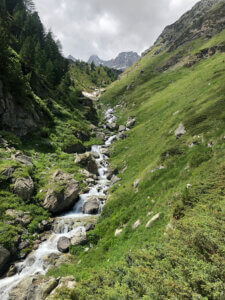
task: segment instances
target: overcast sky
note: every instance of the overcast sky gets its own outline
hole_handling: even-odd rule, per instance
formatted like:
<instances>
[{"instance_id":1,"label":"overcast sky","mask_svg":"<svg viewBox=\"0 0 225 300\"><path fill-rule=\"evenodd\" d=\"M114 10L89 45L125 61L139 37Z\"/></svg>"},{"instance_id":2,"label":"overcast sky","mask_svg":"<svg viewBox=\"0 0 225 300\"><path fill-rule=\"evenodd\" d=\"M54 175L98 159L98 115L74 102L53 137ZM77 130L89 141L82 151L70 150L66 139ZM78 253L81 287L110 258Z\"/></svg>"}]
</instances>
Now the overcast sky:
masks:
<instances>
[{"instance_id":1,"label":"overcast sky","mask_svg":"<svg viewBox=\"0 0 225 300\"><path fill-rule=\"evenodd\" d=\"M37 9L46 29L51 29L55 35L61 42L63 47L63 51L66 56L70 54L79 59L87 60L93 54L97 54L100 58L105 59L113 58L119 53L125 51L137 51L139 54L152 45L165 26L170 24L177 20L181 15L192 7L199 0L34 0Z\"/></svg>"}]
</instances>

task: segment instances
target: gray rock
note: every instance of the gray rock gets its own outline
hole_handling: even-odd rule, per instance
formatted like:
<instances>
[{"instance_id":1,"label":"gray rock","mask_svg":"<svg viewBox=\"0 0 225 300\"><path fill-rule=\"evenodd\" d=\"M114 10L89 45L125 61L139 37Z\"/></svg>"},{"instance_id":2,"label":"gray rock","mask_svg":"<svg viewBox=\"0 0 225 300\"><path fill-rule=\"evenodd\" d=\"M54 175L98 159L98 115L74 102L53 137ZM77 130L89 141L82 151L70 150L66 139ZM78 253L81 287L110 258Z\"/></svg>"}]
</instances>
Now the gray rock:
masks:
<instances>
[{"instance_id":1,"label":"gray rock","mask_svg":"<svg viewBox=\"0 0 225 300\"><path fill-rule=\"evenodd\" d=\"M8 300L37 300L46 299L46 298L57 286L60 280L53 277L50 277L44 278L37 275L34 276L25 277L21 282L20 282L10 291Z\"/></svg>"},{"instance_id":2,"label":"gray rock","mask_svg":"<svg viewBox=\"0 0 225 300\"><path fill-rule=\"evenodd\" d=\"M134 126L136 122L136 118L134 117L129 117L127 122L126 125L127 128L130 128Z\"/></svg>"},{"instance_id":3,"label":"gray rock","mask_svg":"<svg viewBox=\"0 0 225 300\"><path fill-rule=\"evenodd\" d=\"M117 175L118 174L118 170L115 168L109 167L107 173L106 174L106 178L109 180L111 180L113 176L113 175Z\"/></svg>"},{"instance_id":4,"label":"gray rock","mask_svg":"<svg viewBox=\"0 0 225 300\"><path fill-rule=\"evenodd\" d=\"M29 247L30 244L28 240L25 240L19 244L18 249L21 250Z\"/></svg>"},{"instance_id":5,"label":"gray rock","mask_svg":"<svg viewBox=\"0 0 225 300\"><path fill-rule=\"evenodd\" d=\"M88 214L98 214L99 208L99 203L97 198L93 196L94 197L89 198L88 201L85 202L83 206L83 213Z\"/></svg>"},{"instance_id":6,"label":"gray rock","mask_svg":"<svg viewBox=\"0 0 225 300\"><path fill-rule=\"evenodd\" d=\"M119 128L119 130L117 131L121 132L126 130L126 127L124 125L120 125Z\"/></svg>"},{"instance_id":7,"label":"gray rock","mask_svg":"<svg viewBox=\"0 0 225 300\"><path fill-rule=\"evenodd\" d=\"M113 131L118 130L119 127L118 124L114 123L107 123L107 127L108 129Z\"/></svg>"},{"instance_id":8,"label":"gray rock","mask_svg":"<svg viewBox=\"0 0 225 300\"><path fill-rule=\"evenodd\" d=\"M75 236L71 238L71 245L73 246L84 245L87 241L87 239L86 232L78 231L80 232L77 232Z\"/></svg>"},{"instance_id":9,"label":"gray rock","mask_svg":"<svg viewBox=\"0 0 225 300\"><path fill-rule=\"evenodd\" d=\"M97 152L92 152L92 154L95 159L99 159L100 157L99 153Z\"/></svg>"},{"instance_id":10,"label":"gray rock","mask_svg":"<svg viewBox=\"0 0 225 300\"><path fill-rule=\"evenodd\" d=\"M111 179L111 183L114 184L120 181L122 179L114 175L113 176Z\"/></svg>"},{"instance_id":11,"label":"gray rock","mask_svg":"<svg viewBox=\"0 0 225 300\"><path fill-rule=\"evenodd\" d=\"M141 225L141 222L139 218L132 226L133 231L134 230Z\"/></svg>"},{"instance_id":12,"label":"gray rock","mask_svg":"<svg viewBox=\"0 0 225 300\"><path fill-rule=\"evenodd\" d=\"M16 181L13 188L13 192L23 199L24 200L29 200L31 197L34 191L34 184L32 178L29 176L30 177L18 178Z\"/></svg>"},{"instance_id":13,"label":"gray rock","mask_svg":"<svg viewBox=\"0 0 225 300\"><path fill-rule=\"evenodd\" d=\"M5 95L0 91L1 96L0 99L0 127L14 133L18 136L23 137L23 136L44 124L45 114L38 106L34 104L34 100L29 101L29 111L25 105L17 102L19 101L11 95L5 93Z\"/></svg>"},{"instance_id":14,"label":"gray rock","mask_svg":"<svg viewBox=\"0 0 225 300\"><path fill-rule=\"evenodd\" d=\"M0 275L2 275L6 269L7 268L10 257L10 252L6 249L0 245Z\"/></svg>"},{"instance_id":15,"label":"gray rock","mask_svg":"<svg viewBox=\"0 0 225 300\"><path fill-rule=\"evenodd\" d=\"M177 129L176 129L174 133L175 133L175 137L178 138L179 138L186 133L186 131L183 124L181 122L179 126Z\"/></svg>"},{"instance_id":16,"label":"gray rock","mask_svg":"<svg viewBox=\"0 0 225 300\"><path fill-rule=\"evenodd\" d=\"M17 272L17 267L15 265L11 265L8 271L6 276L9 277L10 277L16 274Z\"/></svg>"},{"instance_id":17,"label":"gray rock","mask_svg":"<svg viewBox=\"0 0 225 300\"><path fill-rule=\"evenodd\" d=\"M116 139L118 140L122 139L123 140L127 138L128 136L128 134L124 132L121 132L117 134Z\"/></svg>"},{"instance_id":18,"label":"gray rock","mask_svg":"<svg viewBox=\"0 0 225 300\"><path fill-rule=\"evenodd\" d=\"M52 188L47 191L47 194L42 206L49 211L54 214L57 214L69 209L74 206L78 199L79 194L80 190L80 187L77 181L74 180L71 175L58 170L53 175L51 180L52 184L56 186L56 189L52 189Z\"/></svg>"},{"instance_id":19,"label":"gray rock","mask_svg":"<svg viewBox=\"0 0 225 300\"><path fill-rule=\"evenodd\" d=\"M95 228L95 224L93 223L89 223L85 225L85 228L86 232L93 230Z\"/></svg>"},{"instance_id":20,"label":"gray rock","mask_svg":"<svg viewBox=\"0 0 225 300\"><path fill-rule=\"evenodd\" d=\"M87 152L83 154L81 154L76 156L75 163L76 163L82 166L88 170L90 172L94 174L98 175L98 166L92 153L88 152Z\"/></svg>"},{"instance_id":21,"label":"gray rock","mask_svg":"<svg viewBox=\"0 0 225 300\"><path fill-rule=\"evenodd\" d=\"M19 154L18 154L13 157L14 159L22 164L26 165L27 166L33 166L32 159L32 158L25 155Z\"/></svg>"},{"instance_id":22,"label":"gray rock","mask_svg":"<svg viewBox=\"0 0 225 300\"><path fill-rule=\"evenodd\" d=\"M72 290L74 287L76 282L73 276L67 276L69 277L64 277L60 278L58 286L56 287L46 299L47 300L54 300L58 299L58 292L60 292L62 290Z\"/></svg>"},{"instance_id":23,"label":"gray rock","mask_svg":"<svg viewBox=\"0 0 225 300\"><path fill-rule=\"evenodd\" d=\"M154 216L147 222L146 227L146 228L150 228L151 224L157 220L158 218L159 220L160 214L159 213Z\"/></svg>"},{"instance_id":24,"label":"gray rock","mask_svg":"<svg viewBox=\"0 0 225 300\"><path fill-rule=\"evenodd\" d=\"M22 211L18 211L13 209L7 209L5 213L6 215L11 217L11 218L15 219L15 223L16 222L22 225L22 226L26 226L27 225L31 222L32 218L31 219L30 213L26 212L28 213Z\"/></svg>"},{"instance_id":25,"label":"gray rock","mask_svg":"<svg viewBox=\"0 0 225 300\"><path fill-rule=\"evenodd\" d=\"M65 237L61 237L61 239L60 237L57 243L57 247L59 251L63 253L67 253L69 250L69 248L71 244L71 240L69 238Z\"/></svg>"},{"instance_id":26,"label":"gray rock","mask_svg":"<svg viewBox=\"0 0 225 300\"><path fill-rule=\"evenodd\" d=\"M12 176L16 169L16 167L10 167L6 168L6 169L2 171L1 175L5 176L7 180L11 178L12 178Z\"/></svg>"},{"instance_id":27,"label":"gray rock","mask_svg":"<svg viewBox=\"0 0 225 300\"><path fill-rule=\"evenodd\" d=\"M108 156L110 155L110 153L108 149L106 148L102 148L101 151L102 154Z\"/></svg>"}]
</instances>

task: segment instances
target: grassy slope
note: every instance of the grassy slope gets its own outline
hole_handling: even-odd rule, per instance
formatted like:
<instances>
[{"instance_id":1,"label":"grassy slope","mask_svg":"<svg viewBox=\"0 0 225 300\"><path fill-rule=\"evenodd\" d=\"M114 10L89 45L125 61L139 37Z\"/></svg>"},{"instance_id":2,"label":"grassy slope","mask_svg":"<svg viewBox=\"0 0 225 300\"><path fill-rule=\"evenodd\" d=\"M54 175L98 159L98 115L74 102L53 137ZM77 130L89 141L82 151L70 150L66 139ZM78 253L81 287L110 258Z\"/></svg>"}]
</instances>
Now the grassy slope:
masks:
<instances>
[{"instance_id":1,"label":"grassy slope","mask_svg":"<svg viewBox=\"0 0 225 300\"><path fill-rule=\"evenodd\" d=\"M135 115L137 119L136 125L129 133L128 139L115 143L112 148L111 163L120 170L121 181L113 187L96 229L88 235L95 247L85 254L82 247L76 250L74 265L64 265L59 269L50 271L54 276L73 274L79 282L71 299L128 299L191 299L217 299L224 294L224 254L225 250L224 245L224 186L225 166L224 162L225 146L224 133L225 117L224 82L225 78L224 67L225 54L217 54L189 68L184 67L180 64L163 73L158 73L154 68L163 64L178 51L171 53L163 53L157 56L152 55L154 50L140 61L136 69L129 73L121 80L112 84L102 98L103 105L122 105L116 112L122 125L130 115ZM221 43L225 38L225 30L207 42L201 39L192 42L179 49L185 57L189 53L193 54L206 47ZM174 131L182 121L188 132L177 141L174 135ZM152 216L161 212L160 218L148 229L144 228L151 216L146 215L152 211ZM132 186L136 179L141 179L137 194ZM140 218L141 224L136 230L132 230L131 225ZM115 238L114 233L117 228L124 228L122 234ZM155 168L162 164L166 169L150 172ZM176 229L166 231L166 227L169 222ZM193 147L188 147L192 142L197 144ZM188 184L192 185L189 189L185 188ZM207 147L208 143L212 143L212 147ZM144 73L139 72L144 68ZM126 165L126 170L122 171Z\"/></svg>"},{"instance_id":2,"label":"grassy slope","mask_svg":"<svg viewBox=\"0 0 225 300\"><path fill-rule=\"evenodd\" d=\"M100 88L105 87L110 84L115 80L116 80L119 74L119 72L115 70L110 69L106 67L101 66L97 67L96 66L92 66L84 62L80 62L78 61L71 65L70 70L71 76L75 83L75 86L80 89L90 91L97 87Z\"/></svg>"}]
</instances>

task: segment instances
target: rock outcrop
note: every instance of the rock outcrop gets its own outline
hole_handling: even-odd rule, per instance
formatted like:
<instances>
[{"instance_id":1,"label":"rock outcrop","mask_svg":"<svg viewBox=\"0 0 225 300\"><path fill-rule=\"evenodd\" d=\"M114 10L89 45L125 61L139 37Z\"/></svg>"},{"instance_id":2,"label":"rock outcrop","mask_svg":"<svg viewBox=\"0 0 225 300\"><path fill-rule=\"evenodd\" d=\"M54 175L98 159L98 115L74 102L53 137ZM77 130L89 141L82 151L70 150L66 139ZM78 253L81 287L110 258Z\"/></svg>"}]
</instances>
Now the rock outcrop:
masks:
<instances>
[{"instance_id":1,"label":"rock outcrop","mask_svg":"<svg viewBox=\"0 0 225 300\"><path fill-rule=\"evenodd\" d=\"M71 239L71 245L74 246L82 245L86 243L87 239L86 232L80 231L78 231Z\"/></svg>"},{"instance_id":2,"label":"rock outcrop","mask_svg":"<svg viewBox=\"0 0 225 300\"><path fill-rule=\"evenodd\" d=\"M10 252L6 249L0 245L0 274L1 276L4 272L5 270L6 272L7 265L9 261L10 257Z\"/></svg>"},{"instance_id":3,"label":"rock outcrop","mask_svg":"<svg viewBox=\"0 0 225 300\"><path fill-rule=\"evenodd\" d=\"M16 179L16 181L13 188L14 193L16 194L24 200L29 200L31 197L34 191L34 184L32 179L29 175L29 177L20 178Z\"/></svg>"},{"instance_id":4,"label":"rock outcrop","mask_svg":"<svg viewBox=\"0 0 225 300\"><path fill-rule=\"evenodd\" d=\"M124 71L132 65L138 60L140 59L140 56L135 52L131 52L133 51L129 52L123 52L118 55L115 59L112 59L107 61L100 59L97 55L93 55L89 58L88 63L91 64L92 62L97 66L103 65L113 69Z\"/></svg>"},{"instance_id":5,"label":"rock outcrop","mask_svg":"<svg viewBox=\"0 0 225 300\"><path fill-rule=\"evenodd\" d=\"M90 198L84 203L83 208L83 213L88 214L97 214L99 210L99 202L97 198L96 197L92 197Z\"/></svg>"},{"instance_id":6,"label":"rock outcrop","mask_svg":"<svg viewBox=\"0 0 225 300\"><path fill-rule=\"evenodd\" d=\"M60 237L57 243L57 247L59 251L63 253L67 253L69 251L69 247L71 244L71 240L69 238L65 237L61 237L61 239Z\"/></svg>"},{"instance_id":7,"label":"rock outcrop","mask_svg":"<svg viewBox=\"0 0 225 300\"><path fill-rule=\"evenodd\" d=\"M43 112L34 105L31 100L29 103L29 112L25 106L20 103L10 94L3 94L3 85L0 80L0 128L14 133L18 136L22 137L26 135L33 130L43 125L44 116Z\"/></svg>"},{"instance_id":8,"label":"rock outcrop","mask_svg":"<svg viewBox=\"0 0 225 300\"><path fill-rule=\"evenodd\" d=\"M74 180L70 174L65 173L61 171L56 171L53 175L51 181L51 183L52 187L48 189L46 197L42 205L43 207L49 211L54 214L57 214L69 209L74 206L78 198L80 190L80 187L77 181Z\"/></svg>"},{"instance_id":9,"label":"rock outcrop","mask_svg":"<svg viewBox=\"0 0 225 300\"><path fill-rule=\"evenodd\" d=\"M13 209L10 209L6 210L5 214L15 220L13 221L20 224L23 226L27 226L30 223L32 219L29 212L18 211Z\"/></svg>"},{"instance_id":10,"label":"rock outcrop","mask_svg":"<svg viewBox=\"0 0 225 300\"><path fill-rule=\"evenodd\" d=\"M53 277L44 278L37 275L34 276L25 277L21 282L20 282L10 291L9 295L8 300L35 300L46 299L46 298L57 286L60 280Z\"/></svg>"},{"instance_id":11,"label":"rock outcrop","mask_svg":"<svg viewBox=\"0 0 225 300\"><path fill-rule=\"evenodd\" d=\"M94 174L98 175L98 166L96 162L95 158L93 154L89 152L85 152L87 153L81 154L76 156L75 163L76 163L87 169L90 172Z\"/></svg>"},{"instance_id":12,"label":"rock outcrop","mask_svg":"<svg viewBox=\"0 0 225 300\"><path fill-rule=\"evenodd\" d=\"M176 129L174 133L176 138L178 139L179 138L186 133L186 131L184 125L181 123L180 123L178 128Z\"/></svg>"},{"instance_id":13,"label":"rock outcrop","mask_svg":"<svg viewBox=\"0 0 225 300\"><path fill-rule=\"evenodd\" d=\"M216 10L215 13L211 8L220 3L224 3L224 0L204 0L198 2L191 10L187 12L177 21L174 24L167 26L157 40L155 44L160 47L155 54L157 54L161 52L167 48L171 51L175 50L180 46L188 42L201 37L205 36L209 38L224 29L225 21L224 17L225 11L225 6L221 7L220 11ZM146 51L144 55L145 55L150 51Z\"/></svg>"}]
</instances>

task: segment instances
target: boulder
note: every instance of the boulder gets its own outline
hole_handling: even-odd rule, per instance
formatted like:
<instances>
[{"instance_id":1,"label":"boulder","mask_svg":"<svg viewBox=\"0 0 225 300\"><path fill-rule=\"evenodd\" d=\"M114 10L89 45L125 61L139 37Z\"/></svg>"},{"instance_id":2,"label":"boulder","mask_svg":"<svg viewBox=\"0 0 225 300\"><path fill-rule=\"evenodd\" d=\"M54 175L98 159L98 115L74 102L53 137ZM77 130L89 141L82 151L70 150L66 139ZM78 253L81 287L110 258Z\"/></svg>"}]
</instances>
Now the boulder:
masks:
<instances>
[{"instance_id":1,"label":"boulder","mask_svg":"<svg viewBox=\"0 0 225 300\"><path fill-rule=\"evenodd\" d=\"M110 155L109 150L106 148L102 148L101 151L102 154L108 156Z\"/></svg>"},{"instance_id":2,"label":"boulder","mask_svg":"<svg viewBox=\"0 0 225 300\"><path fill-rule=\"evenodd\" d=\"M127 138L128 136L128 134L124 132L120 132L116 135L116 139L118 140L122 139L123 140Z\"/></svg>"},{"instance_id":3,"label":"boulder","mask_svg":"<svg viewBox=\"0 0 225 300\"><path fill-rule=\"evenodd\" d=\"M97 152L92 152L92 154L95 159L99 159L100 157L99 153Z\"/></svg>"},{"instance_id":4,"label":"boulder","mask_svg":"<svg viewBox=\"0 0 225 300\"><path fill-rule=\"evenodd\" d=\"M67 253L69 251L69 247L71 244L71 240L69 238L65 237L60 237L57 243L57 247L59 251L63 253Z\"/></svg>"},{"instance_id":5,"label":"boulder","mask_svg":"<svg viewBox=\"0 0 225 300\"><path fill-rule=\"evenodd\" d=\"M31 217L29 212L18 211L13 209L7 209L5 213L6 215L11 217L11 218L15 219L15 223L16 222L22 225L22 226L26 226L27 225L31 222L32 218L33 217Z\"/></svg>"},{"instance_id":6,"label":"boulder","mask_svg":"<svg viewBox=\"0 0 225 300\"><path fill-rule=\"evenodd\" d=\"M136 122L136 118L134 117L129 117L127 123L126 122L126 127L130 129L130 128L134 126Z\"/></svg>"},{"instance_id":7,"label":"boulder","mask_svg":"<svg viewBox=\"0 0 225 300\"><path fill-rule=\"evenodd\" d=\"M8 263L10 258L10 252L6 249L0 245L0 275L2 275L7 268Z\"/></svg>"},{"instance_id":8,"label":"boulder","mask_svg":"<svg viewBox=\"0 0 225 300\"><path fill-rule=\"evenodd\" d=\"M140 179L138 179L134 181L133 186L134 189L137 189L138 185L139 185Z\"/></svg>"},{"instance_id":9,"label":"boulder","mask_svg":"<svg viewBox=\"0 0 225 300\"><path fill-rule=\"evenodd\" d=\"M113 122L114 123L107 123L107 128L110 130L114 131L119 129L119 128L118 124L117 124Z\"/></svg>"},{"instance_id":10,"label":"boulder","mask_svg":"<svg viewBox=\"0 0 225 300\"><path fill-rule=\"evenodd\" d=\"M85 232L80 231L76 233L75 236L74 235L71 239L71 245L73 246L84 245L87 241L87 239L86 232Z\"/></svg>"},{"instance_id":11,"label":"boulder","mask_svg":"<svg viewBox=\"0 0 225 300\"><path fill-rule=\"evenodd\" d=\"M114 174L111 179L111 181L112 185L120 181L122 179L116 176Z\"/></svg>"},{"instance_id":12,"label":"boulder","mask_svg":"<svg viewBox=\"0 0 225 300\"><path fill-rule=\"evenodd\" d=\"M1 172L1 175L5 176L7 180L11 178L12 178L12 176L16 169L16 167L9 167L7 168Z\"/></svg>"},{"instance_id":13,"label":"boulder","mask_svg":"<svg viewBox=\"0 0 225 300\"><path fill-rule=\"evenodd\" d=\"M139 218L132 226L133 231L134 230L141 225L141 222Z\"/></svg>"},{"instance_id":14,"label":"boulder","mask_svg":"<svg viewBox=\"0 0 225 300\"><path fill-rule=\"evenodd\" d=\"M88 214L98 214L99 208L99 203L97 198L93 196L88 199L89 200L85 202L83 206L83 213Z\"/></svg>"},{"instance_id":15,"label":"boulder","mask_svg":"<svg viewBox=\"0 0 225 300\"><path fill-rule=\"evenodd\" d=\"M57 286L60 280L53 277L41 277L37 275L33 275L35 276L30 276L26 277L15 286L12 289L9 294L8 300L35 300L46 299L46 298Z\"/></svg>"},{"instance_id":16,"label":"boulder","mask_svg":"<svg viewBox=\"0 0 225 300\"><path fill-rule=\"evenodd\" d=\"M24 200L29 200L31 197L34 191L34 184L32 178L29 176L30 177L18 178L16 181L13 188L13 192L23 199Z\"/></svg>"},{"instance_id":17,"label":"boulder","mask_svg":"<svg viewBox=\"0 0 225 300\"><path fill-rule=\"evenodd\" d=\"M149 228L153 222L155 222L160 216L159 212L158 214L157 214L154 216L147 222L146 227L147 228Z\"/></svg>"},{"instance_id":18,"label":"boulder","mask_svg":"<svg viewBox=\"0 0 225 300\"><path fill-rule=\"evenodd\" d=\"M121 132L126 130L126 127L124 125L120 125L119 128L119 130L117 131Z\"/></svg>"},{"instance_id":19,"label":"boulder","mask_svg":"<svg viewBox=\"0 0 225 300\"><path fill-rule=\"evenodd\" d=\"M109 180L111 180L113 176L118 174L118 170L115 168L109 167L106 173L106 178Z\"/></svg>"},{"instance_id":20,"label":"boulder","mask_svg":"<svg viewBox=\"0 0 225 300\"><path fill-rule=\"evenodd\" d=\"M179 138L186 133L186 131L183 124L181 123L180 123L178 128L176 129L174 133L175 133L175 137L178 139Z\"/></svg>"},{"instance_id":21,"label":"boulder","mask_svg":"<svg viewBox=\"0 0 225 300\"><path fill-rule=\"evenodd\" d=\"M46 299L47 300L53 300L58 299L58 296L61 290L72 290L74 287L76 282L73 276L69 276L67 277L63 277L59 280L59 284L58 285L51 293Z\"/></svg>"},{"instance_id":22,"label":"boulder","mask_svg":"<svg viewBox=\"0 0 225 300\"><path fill-rule=\"evenodd\" d=\"M114 235L116 237L120 235L122 233L123 229L116 229Z\"/></svg>"},{"instance_id":23,"label":"boulder","mask_svg":"<svg viewBox=\"0 0 225 300\"><path fill-rule=\"evenodd\" d=\"M32 158L25 155L20 154L16 154L13 158L17 161L21 163L22 164L26 165L27 166L33 166L32 159Z\"/></svg>"},{"instance_id":24,"label":"boulder","mask_svg":"<svg viewBox=\"0 0 225 300\"><path fill-rule=\"evenodd\" d=\"M83 154L81 154L76 156L75 163L76 163L82 166L88 170L90 172L94 174L98 175L98 166L92 153L88 152L87 152Z\"/></svg>"},{"instance_id":25,"label":"boulder","mask_svg":"<svg viewBox=\"0 0 225 300\"><path fill-rule=\"evenodd\" d=\"M21 250L29 247L30 243L28 240L25 240L23 241L19 244L18 249Z\"/></svg>"},{"instance_id":26,"label":"boulder","mask_svg":"<svg viewBox=\"0 0 225 300\"><path fill-rule=\"evenodd\" d=\"M53 175L51 181L52 185L56 187L55 189L51 188L47 191L47 194L42 206L49 211L54 214L57 214L69 209L73 207L75 204L77 202L80 190L80 187L77 181L74 180L71 175L58 170Z\"/></svg>"},{"instance_id":27,"label":"boulder","mask_svg":"<svg viewBox=\"0 0 225 300\"><path fill-rule=\"evenodd\" d=\"M82 143L78 142L76 143L75 143L71 145L66 146L63 150L65 152L70 154L72 153L76 153L80 154L85 152L86 150L86 149L83 145Z\"/></svg>"},{"instance_id":28,"label":"boulder","mask_svg":"<svg viewBox=\"0 0 225 300\"><path fill-rule=\"evenodd\" d=\"M87 232L93 230L95 228L95 224L93 223L87 223L85 226L86 233Z\"/></svg>"}]
</instances>

